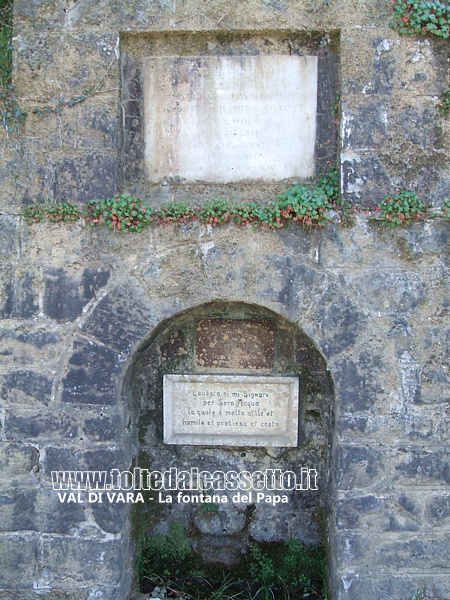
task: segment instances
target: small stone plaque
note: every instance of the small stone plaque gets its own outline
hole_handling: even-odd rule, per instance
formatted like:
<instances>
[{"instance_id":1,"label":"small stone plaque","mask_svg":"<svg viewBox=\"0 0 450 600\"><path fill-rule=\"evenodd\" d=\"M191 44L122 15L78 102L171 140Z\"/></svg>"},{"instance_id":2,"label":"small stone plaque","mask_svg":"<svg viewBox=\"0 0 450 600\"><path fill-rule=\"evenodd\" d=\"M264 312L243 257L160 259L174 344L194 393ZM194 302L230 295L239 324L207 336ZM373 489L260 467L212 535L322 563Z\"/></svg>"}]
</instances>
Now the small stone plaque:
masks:
<instances>
[{"instance_id":1,"label":"small stone plaque","mask_svg":"<svg viewBox=\"0 0 450 600\"><path fill-rule=\"evenodd\" d=\"M164 443L171 444L237 446L292 447L297 446L298 432L298 398L299 382L297 377L214 375L164 375Z\"/></svg>"},{"instance_id":2,"label":"small stone plaque","mask_svg":"<svg viewBox=\"0 0 450 600\"><path fill-rule=\"evenodd\" d=\"M196 363L199 367L214 368L243 369L269 369L273 367L275 355L275 331L274 324L268 320L230 319L205 319L198 322L196 330Z\"/></svg>"},{"instance_id":3,"label":"small stone plaque","mask_svg":"<svg viewBox=\"0 0 450 600\"><path fill-rule=\"evenodd\" d=\"M314 56L263 55L259 56L230 56L154 57L146 59L144 70L145 163L147 177L152 181L159 181L166 177L179 177L187 181L226 182L253 179L282 179L294 177L306 178L314 175L317 101L318 59Z\"/></svg>"}]
</instances>

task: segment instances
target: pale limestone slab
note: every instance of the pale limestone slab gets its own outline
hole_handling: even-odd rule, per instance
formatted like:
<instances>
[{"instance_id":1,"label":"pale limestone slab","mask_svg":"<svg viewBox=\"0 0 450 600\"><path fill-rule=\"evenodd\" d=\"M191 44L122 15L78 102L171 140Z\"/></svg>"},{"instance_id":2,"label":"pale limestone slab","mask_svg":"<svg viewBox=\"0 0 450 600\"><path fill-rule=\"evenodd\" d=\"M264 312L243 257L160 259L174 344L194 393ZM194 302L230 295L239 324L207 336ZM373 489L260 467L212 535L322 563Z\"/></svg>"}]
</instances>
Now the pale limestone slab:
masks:
<instances>
[{"instance_id":1,"label":"pale limestone slab","mask_svg":"<svg viewBox=\"0 0 450 600\"><path fill-rule=\"evenodd\" d=\"M174 375L164 375L163 393L164 443L171 444L234 446L296 447L298 439L298 412L299 382L298 377L211 375Z\"/></svg>"},{"instance_id":2,"label":"pale limestone slab","mask_svg":"<svg viewBox=\"0 0 450 600\"><path fill-rule=\"evenodd\" d=\"M251 179L273 180L295 177L306 178L314 175L317 108L318 58L314 56L267 55L261 56L152 57L145 60L144 78L145 160L147 178L153 181L159 181L167 177L179 177L187 181L226 182Z\"/></svg>"}]
</instances>

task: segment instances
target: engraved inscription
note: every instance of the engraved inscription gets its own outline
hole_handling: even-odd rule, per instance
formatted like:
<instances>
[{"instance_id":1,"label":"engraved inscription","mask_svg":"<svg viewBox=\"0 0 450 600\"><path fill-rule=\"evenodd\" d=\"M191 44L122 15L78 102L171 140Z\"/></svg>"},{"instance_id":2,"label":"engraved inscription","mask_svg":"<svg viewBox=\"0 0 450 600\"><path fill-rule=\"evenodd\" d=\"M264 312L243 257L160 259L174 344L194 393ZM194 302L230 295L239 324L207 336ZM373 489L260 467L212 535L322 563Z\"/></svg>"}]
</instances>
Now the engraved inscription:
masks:
<instances>
[{"instance_id":1,"label":"engraved inscription","mask_svg":"<svg viewBox=\"0 0 450 600\"><path fill-rule=\"evenodd\" d=\"M223 181L262 178L308 177L314 175L314 154L316 131L317 91L317 57L273 55L269 56L238 56L164 57L148 58L145 63L145 159L148 178L152 180L178 176L186 180Z\"/></svg>"},{"instance_id":2,"label":"engraved inscription","mask_svg":"<svg viewBox=\"0 0 450 600\"><path fill-rule=\"evenodd\" d=\"M298 418L298 377L269 377L218 375L164 375L164 442L173 444L248 446L295 446L297 442Z\"/></svg>"}]
</instances>

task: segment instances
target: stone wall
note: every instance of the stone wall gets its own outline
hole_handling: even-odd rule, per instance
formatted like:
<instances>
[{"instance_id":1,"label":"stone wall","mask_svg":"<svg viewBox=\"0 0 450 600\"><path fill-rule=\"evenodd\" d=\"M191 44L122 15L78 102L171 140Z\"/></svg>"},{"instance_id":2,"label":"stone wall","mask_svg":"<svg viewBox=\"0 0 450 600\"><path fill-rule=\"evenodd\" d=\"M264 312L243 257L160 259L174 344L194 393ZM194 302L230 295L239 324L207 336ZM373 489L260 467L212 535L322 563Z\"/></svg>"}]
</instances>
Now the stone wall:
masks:
<instances>
[{"instance_id":1,"label":"stone wall","mask_svg":"<svg viewBox=\"0 0 450 600\"><path fill-rule=\"evenodd\" d=\"M185 186L175 180L150 185L142 174L142 139L140 65L145 55L187 54L193 47L199 54L315 53L322 62L320 123L316 154L320 163L340 161L342 194L355 203L378 198L403 187L429 194L436 205L450 195L449 126L434 107L447 73L448 42L414 37L399 37L389 26L391 3L251 0L245 3L181 1L15 0L14 81L20 105L29 111L19 133L2 132L0 331L0 479L0 595L1 599L28 600L43 592L47 598L123 600L128 597L134 575L134 534L131 530L131 505L61 503L51 484L50 471L127 469L139 460L168 461L161 443L160 379L173 346L172 331L187 331L199 315L223 314L248 318L269 318L292 337L297 372L312 374L313 392L302 395L301 437L295 458L259 450L249 453L248 463L295 464L325 456L319 466L319 493L311 503L295 507L308 523L307 542L321 538L327 549L330 597L337 600L408 600L419 588L449 598L448 341L448 223L432 221L393 231L376 228L361 214L353 228L255 230L229 225L215 229L196 223L151 228L140 234L121 235L79 224L27 226L18 214L23 203L109 197L120 191L137 192L157 205L169 199L202 199L232 190L235 197L269 199L288 182ZM269 539L259 528L264 512L240 534ZM290 516L285 521L301 539L302 523ZM237 464L236 454L229 450L221 455L222 464ZM312 516L318 509L326 515L319 529ZM205 449L205 461L212 465L215 454ZM331 111L339 93L340 110ZM277 536L288 533L277 524Z\"/></svg>"},{"instance_id":2,"label":"stone wall","mask_svg":"<svg viewBox=\"0 0 450 600\"><path fill-rule=\"evenodd\" d=\"M13 287L2 292L2 525L3 598L30 598L31 589L64 590L73 598L125 598L132 572L127 505L61 504L51 486L51 470L128 468L138 452L139 441L131 422L137 415L129 390L130 370L142 354L149 378L154 376L150 359L141 353L168 318L211 303L238 302L268 310L300 328L318 346L334 382L336 425L330 444L330 473L321 472L321 490L328 499L327 529L334 598L404 598L423 585L448 597L448 362L446 311L448 225L424 224L387 234L360 221L354 229L312 232L294 228L276 233L226 227L214 230L202 225L166 226L135 236L112 235L105 230L91 231L78 225L20 227L4 247L4 263L16 273ZM332 407L307 405L312 420L299 446L300 450L323 439L317 427ZM159 422L149 418L147 394L140 395L145 427ZM144 434L147 446L162 433Z\"/></svg>"}]
</instances>

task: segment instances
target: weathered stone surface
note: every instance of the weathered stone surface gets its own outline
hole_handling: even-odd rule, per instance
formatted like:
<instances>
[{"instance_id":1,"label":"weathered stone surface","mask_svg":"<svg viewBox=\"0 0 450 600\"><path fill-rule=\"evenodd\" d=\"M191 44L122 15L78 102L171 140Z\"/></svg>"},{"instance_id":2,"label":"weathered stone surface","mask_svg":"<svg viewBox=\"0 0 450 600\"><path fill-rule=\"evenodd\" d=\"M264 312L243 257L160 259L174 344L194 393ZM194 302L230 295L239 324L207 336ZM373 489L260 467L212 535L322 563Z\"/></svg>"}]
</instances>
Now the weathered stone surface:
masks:
<instances>
[{"instance_id":1,"label":"weathered stone surface","mask_svg":"<svg viewBox=\"0 0 450 600\"><path fill-rule=\"evenodd\" d=\"M21 490L13 489L5 490L5 494L1 496L0 504L2 508L0 520L0 529L5 532L13 530L20 531L31 531L49 533L68 534L76 532L83 524L86 519L84 504L61 502L56 491L47 489L38 490L33 489Z\"/></svg>"},{"instance_id":2,"label":"weathered stone surface","mask_svg":"<svg viewBox=\"0 0 450 600\"><path fill-rule=\"evenodd\" d=\"M37 448L32 445L24 443L14 443L0 442L0 478L9 480L28 476L39 469L39 452Z\"/></svg>"},{"instance_id":3,"label":"weathered stone surface","mask_svg":"<svg viewBox=\"0 0 450 600\"><path fill-rule=\"evenodd\" d=\"M15 217L1 215L0 218L0 255L4 261L9 258L15 259L17 252L17 229L18 221Z\"/></svg>"},{"instance_id":4,"label":"weathered stone surface","mask_svg":"<svg viewBox=\"0 0 450 600\"><path fill-rule=\"evenodd\" d=\"M44 274L45 287L44 296L44 311L46 315L58 321L73 320L81 314L84 305L95 296L96 292L107 283L109 276L109 271L88 268L84 270L80 278L70 274L66 269L48 269Z\"/></svg>"},{"instance_id":5,"label":"weathered stone surface","mask_svg":"<svg viewBox=\"0 0 450 600\"><path fill-rule=\"evenodd\" d=\"M46 406L50 402L52 389L52 380L47 376L31 370L18 370L14 372L5 374L1 394L2 399L7 403L18 403L33 404L37 402Z\"/></svg>"},{"instance_id":6,"label":"weathered stone surface","mask_svg":"<svg viewBox=\"0 0 450 600\"><path fill-rule=\"evenodd\" d=\"M449 588L444 576L432 574L422 574L419 576L414 574L410 574L402 576L394 573L390 573L384 576L374 573L369 577L362 577L360 571L353 569L349 569L347 573L343 576L340 585L341 589L340 593L342 597L351 600L359 600L362 598L381 598L386 599L403 598L411 598L416 594L421 592L431 594L430 598L446 598Z\"/></svg>"},{"instance_id":7,"label":"weathered stone surface","mask_svg":"<svg viewBox=\"0 0 450 600\"><path fill-rule=\"evenodd\" d=\"M101 414L97 417L85 419L83 429L84 435L95 441L112 441L117 440L121 432L121 421L119 415L114 415L110 416Z\"/></svg>"},{"instance_id":8,"label":"weathered stone surface","mask_svg":"<svg viewBox=\"0 0 450 600\"><path fill-rule=\"evenodd\" d=\"M260 369L273 367L275 351L274 342L274 325L269 321L262 321L215 319L210 319L197 322L196 343L196 362L199 367L216 368Z\"/></svg>"},{"instance_id":9,"label":"weathered stone surface","mask_svg":"<svg viewBox=\"0 0 450 600\"><path fill-rule=\"evenodd\" d=\"M94 336L101 342L121 353L127 353L133 345L144 337L156 325L153 308L136 282L131 279L125 283L119 286L98 303L94 311L83 327L83 331ZM127 314L132 305L133 317Z\"/></svg>"},{"instance_id":10,"label":"weathered stone surface","mask_svg":"<svg viewBox=\"0 0 450 600\"><path fill-rule=\"evenodd\" d=\"M93 517L98 526L105 532L115 534L121 534L129 516L130 508L126 503L110 503L105 500L104 502L91 504L91 509Z\"/></svg>"},{"instance_id":11,"label":"weathered stone surface","mask_svg":"<svg viewBox=\"0 0 450 600\"><path fill-rule=\"evenodd\" d=\"M445 493L443 494L433 494L433 496L426 501L426 512L427 518L431 520L433 524L439 527L443 524L447 524L450 520L450 495Z\"/></svg>"},{"instance_id":12,"label":"weathered stone surface","mask_svg":"<svg viewBox=\"0 0 450 600\"><path fill-rule=\"evenodd\" d=\"M31 411L22 412L18 414L12 411L7 411L5 417L5 435L7 440L17 441L43 439L68 439L77 437L78 423L71 415L61 412L54 413L50 412L47 413Z\"/></svg>"},{"instance_id":13,"label":"weathered stone surface","mask_svg":"<svg viewBox=\"0 0 450 600\"><path fill-rule=\"evenodd\" d=\"M32 589L33 580L35 582L39 571L39 549L40 543L38 536L27 534L16 533L13 535L0 534L0 555L2 566L2 581L0 585L0 591L5 588L9 587L11 584L15 587ZM19 564L21 573L20 578L16 575Z\"/></svg>"},{"instance_id":14,"label":"weathered stone surface","mask_svg":"<svg viewBox=\"0 0 450 600\"><path fill-rule=\"evenodd\" d=\"M418 448L413 448L403 449L402 455L394 462L396 474L395 479L399 479L404 482L406 478L410 483L434 485L448 485L450 482L450 465L448 448L435 448L431 447L426 449Z\"/></svg>"},{"instance_id":15,"label":"weathered stone surface","mask_svg":"<svg viewBox=\"0 0 450 600\"><path fill-rule=\"evenodd\" d=\"M35 274L31 271L20 268L14 268L8 265L1 268L0 291L1 295L0 312L0 316L6 319L13 318L24 319L28 319L37 315L39 311L37 292L37 284Z\"/></svg>"},{"instance_id":16,"label":"weathered stone surface","mask_svg":"<svg viewBox=\"0 0 450 600\"><path fill-rule=\"evenodd\" d=\"M87 340L81 339L76 341L73 354L69 362L69 370L63 381L64 388L62 394L62 402L72 402L86 404L114 404L116 384L114 377L119 372L119 364L116 352Z\"/></svg>"},{"instance_id":17,"label":"weathered stone surface","mask_svg":"<svg viewBox=\"0 0 450 600\"><path fill-rule=\"evenodd\" d=\"M67 572L70 571L70 577L74 582L81 581L92 583L99 581L107 581L111 584L118 584L120 579L118 566L122 560L123 548L120 540L95 541L91 539L81 539L74 537L49 537L43 541L42 558L47 567L47 576L49 583L57 582L63 578L67 578Z\"/></svg>"},{"instance_id":18,"label":"weathered stone surface","mask_svg":"<svg viewBox=\"0 0 450 600\"><path fill-rule=\"evenodd\" d=\"M384 463L382 450L367 446L350 446L342 445L340 449L339 462L339 486L341 489L364 488L372 488L379 484L384 477Z\"/></svg>"}]
</instances>

